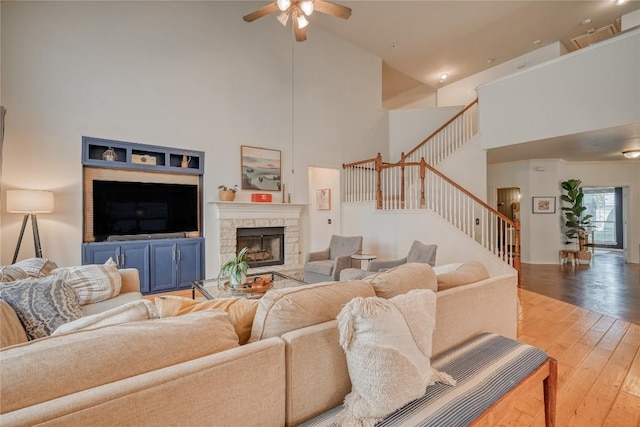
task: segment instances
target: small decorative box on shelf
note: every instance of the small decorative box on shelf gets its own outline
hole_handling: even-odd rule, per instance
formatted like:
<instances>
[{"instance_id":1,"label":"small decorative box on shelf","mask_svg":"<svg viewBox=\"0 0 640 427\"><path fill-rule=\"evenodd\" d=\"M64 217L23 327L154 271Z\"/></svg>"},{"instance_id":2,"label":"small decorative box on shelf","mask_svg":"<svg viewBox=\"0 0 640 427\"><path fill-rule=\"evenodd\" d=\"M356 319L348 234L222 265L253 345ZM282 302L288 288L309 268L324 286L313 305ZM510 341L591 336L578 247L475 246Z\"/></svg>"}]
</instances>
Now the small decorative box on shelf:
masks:
<instances>
[{"instance_id":1,"label":"small decorative box on shelf","mask_svg":"<svg viewBox=\"0 0 640 427\"><path fill-rule=\"evenodd\" d=\"M265 202L269 203L272 202L272 196L271 194L263 193L252 193L251 198L252 202Z\"/></svg>"}]
</instances>

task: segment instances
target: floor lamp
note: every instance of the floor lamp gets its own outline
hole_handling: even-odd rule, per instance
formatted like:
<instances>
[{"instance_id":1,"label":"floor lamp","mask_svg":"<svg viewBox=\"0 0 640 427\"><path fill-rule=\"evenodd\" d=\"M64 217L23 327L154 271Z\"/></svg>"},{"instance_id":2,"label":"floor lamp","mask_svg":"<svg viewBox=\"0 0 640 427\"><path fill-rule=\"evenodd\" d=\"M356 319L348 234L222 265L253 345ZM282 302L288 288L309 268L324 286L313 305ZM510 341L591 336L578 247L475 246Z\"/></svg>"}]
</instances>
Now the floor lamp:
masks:
<instances>
[{"instance_id":1,"label":"floor lamp","mask_svg":"<svg viewBox=\"0 0 640 427\"><path fill-rule=\"evenodd\" d=\"M54 204L54 196L52 192L48 191L26 190L7 190L7 212L12 213L24 213L24 216L12 263L16 262L22 240L28 219L31 218L35 251L35 256L41 258L42 253L37 223L36 213L49 213L53 212Z\"/></svg>"}]
</instances>

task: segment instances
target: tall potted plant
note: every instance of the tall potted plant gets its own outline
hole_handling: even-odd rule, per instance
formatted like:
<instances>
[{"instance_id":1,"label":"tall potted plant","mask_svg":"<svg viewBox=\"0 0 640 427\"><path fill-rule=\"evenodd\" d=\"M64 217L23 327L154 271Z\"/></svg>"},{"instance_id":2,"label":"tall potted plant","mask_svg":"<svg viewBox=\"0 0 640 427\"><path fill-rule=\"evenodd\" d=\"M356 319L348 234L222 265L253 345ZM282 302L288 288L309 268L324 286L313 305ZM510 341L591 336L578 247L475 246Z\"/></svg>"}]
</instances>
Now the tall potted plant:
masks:
<instances>
[{"instance_id":1,"label":"tall potted plant","mask_svg":"<svg viewBox=\"0 0 640 427\"><path fill-rule=\"evenodd\" d=\"M561 207L565 217L565 235L569 240L565 241L568 244L575 240L576 245L578 252L578 258L581 263L589 263L591 259L591 254L584 246L584 241L586 238L586 228L590 226L592 215L585 215L586 208L583 204L583 199L584 195L580 190L581 180L577 179L570 179L561 183L562 187L568 194L561 195L561 200L569 205Z\"/></svg>"},{"instance_id":2,"label":"tall potted plant","mask_svg":"<svg viewBox=\"0 0 640 427\"><path fill-rule=\"evenodd\" d=\"M229 283L232 288L241 287L244 283L246 277L246 273L249 267L247 263L244 259L244 257L249 247L243 247L236 257L228 261L222 266L218 276L218 283L220 283L220 278L229 277Z\"/></svg>"}]
</instances>

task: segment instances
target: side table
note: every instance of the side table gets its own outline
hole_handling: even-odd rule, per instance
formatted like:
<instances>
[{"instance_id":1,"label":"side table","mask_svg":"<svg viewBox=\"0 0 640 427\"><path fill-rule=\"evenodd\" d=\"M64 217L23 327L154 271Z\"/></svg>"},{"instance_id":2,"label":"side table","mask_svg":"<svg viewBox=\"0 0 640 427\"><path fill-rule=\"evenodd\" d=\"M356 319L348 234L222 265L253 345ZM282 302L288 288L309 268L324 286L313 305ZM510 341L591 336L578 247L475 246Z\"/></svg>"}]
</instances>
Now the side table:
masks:
<instances>
[{"instance_id":1,"label":"side table","mask_svg":"<svg viewBox=\"0 0 640 427\"><path fill-rule=\"evenodd\" d=\"M377 256L376 255L368 254L353 254L355 255L351 255L352 262L353 260L365 261L365 266L361 265L361 269L366 271L369 262L377 258ZM352 268L353 266L353 262L352 263Z\"/></svg>"}]
</instances>

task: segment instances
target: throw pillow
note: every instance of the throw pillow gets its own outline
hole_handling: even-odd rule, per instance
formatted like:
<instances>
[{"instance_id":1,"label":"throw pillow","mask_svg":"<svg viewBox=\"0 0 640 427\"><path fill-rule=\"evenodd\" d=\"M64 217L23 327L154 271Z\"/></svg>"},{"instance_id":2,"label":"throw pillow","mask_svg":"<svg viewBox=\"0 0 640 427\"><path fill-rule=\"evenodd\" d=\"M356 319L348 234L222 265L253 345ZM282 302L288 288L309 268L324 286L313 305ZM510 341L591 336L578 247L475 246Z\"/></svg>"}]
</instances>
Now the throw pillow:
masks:
<instances>
[{"instance_id":1,"label":"throw pillow","mask_svg":"<svg viewBox=\"0 0 640 427\"><path fill-rule=\"evenodd\" d=\"M72 287L56 277L52 276L39 279L27 279L15 282L6 283L0 286L0 297L4 300L13 308L21 322L29 339L43 338L49 335L62 324L79 319L83 314L78 298Z\"/></svg>"},{"instance_id":2,"label":"throw pillow","mask_svg":"<svg viewBox=\"0 0 640 427\"><path fill-rule=\"evenodd\" d=\"M10 265L0 267L0 282L11 282L26 279L30 277L27 272L21 268Z\"/></svg>"},{"instance_id":3,"label":"throw pillow","mask_svg":"<svg viewBox=\"0 0 640 427\"><path fill-rule=\"evenodd\" d=\"M408 403L424 395L427 386L438 381L455 386L455 382L449 375L433 370L430 365L432 346L431 342L435 321L436 296L432 290L420 289L387 300L379 297L355 298L345 305L337 318L340 335L340 344L345 351L352 390L345 398L343 411L340 417L342 426L372 426L387 415Z\"/></svg>"},{"instance_id":4,"label":"throw pillow","mask_svg":"<svg viewBox=\"0 0 640 427\"><path fill-rule=\"evenodd\" d=\"M44 258L31 258L22 260L15 263L14 266L21 268L26 271L29 277L37 278L49 276L54 269L58 267L56 264L48 259Z\"/></svg>"},{"instance_id":5,"label":"throw pillow","mask_svg":"<svg viewBox=\"0 0 640 427\"><path fill-rule=\"evenodd\" d=\"M0 348L29 341L28 340L25 331L15 311L8 303L1 299L0 300Z\"/></svg>"},{"instance_id":6,"label":"throw pillow","mask_svg":"<svg viewBox=\"0 0 640 427\"><path fill-rule=\"evenodd\" d=\"M97 314L90 315L62 325L55 330L51 335L58 335L80 330L123 323L133 322L159 318L158 311L150 300L143 299L141 300L133 301Z\"/></svg>"},{"instance_id":7,"label":"throw pillow","mask_svg":"<svg viewBox=\"0 0 640 427\"><path fill-rule=\"evenodd\" d=\"M161 296L155 298L155 302L160 318L178 316L197 311L212 309L222 310L228 313L230 319L239 338L239 345L246 344L250 338L252 326L258 305L258 300L242 298L222 298L204 301L200 301L178 296Z\"/></svg>"},{"instance_id":8,"label":"throw pillow","mask_svg":"<svg viewBox=\"0 0 640 427\"><path fill-rule=\"evenodd\" d=\"M371 284L375 290L376 296L388 299L398 295L404 294L413 289L426 289L437 290L437 282L435 273L430 265L422 263L407 263L396 266L386 271L376 273L363 279Z\"/></svg>"},{"instance_id":9,"label":"throw pillow","mask_svg":"<svg viewBox=\"0 0 640 427\"><path fill-rule=\"evenodd\" d=\"M453 271L447 273L441 274L437 276L438 288L439 291L480 281L490 277L488 271L484 265L477 261L470 261L464 263L458 268Z\"/></svg>"},{"instance_id":10,"label":"throw pillow","mask_svg":"<svg viewBox=\"0 0 640 427\"><path fill-rule=\"evenodd\" d=\"M51 274L69 283L78 295L81 305L103 301L119 295L121 287L121 277L116 267L112 265L84 265L80 266L58 268L53 270Z\"/></svg>"}]
</instances>

